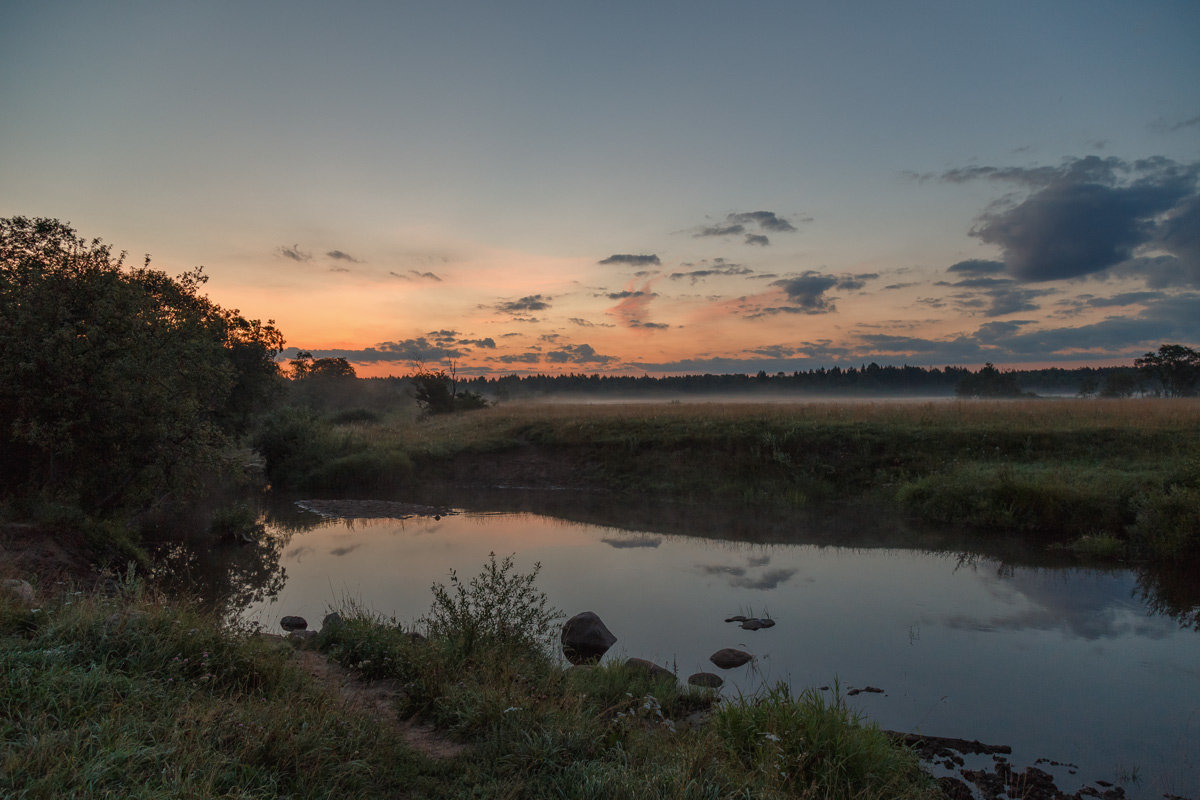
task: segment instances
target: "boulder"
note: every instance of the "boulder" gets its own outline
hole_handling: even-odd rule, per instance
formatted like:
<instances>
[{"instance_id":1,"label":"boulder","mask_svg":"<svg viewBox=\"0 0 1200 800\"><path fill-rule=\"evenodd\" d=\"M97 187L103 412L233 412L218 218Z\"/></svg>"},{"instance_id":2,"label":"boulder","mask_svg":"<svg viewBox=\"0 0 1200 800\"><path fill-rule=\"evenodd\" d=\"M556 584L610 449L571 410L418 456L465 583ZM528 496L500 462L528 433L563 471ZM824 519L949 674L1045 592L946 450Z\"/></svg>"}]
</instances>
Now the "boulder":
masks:
<instances>
[{"instance_id":1,"label":"boulder","mask_svg":"<svg viewBox=\"0 0 1200 800\"><path fill-rule=\"evenodd\" d=\"M720 688L723 684L723 679L719 676L713 673L705 672L699 672L689 676L686 682L690 685L713 689Z\"/></svg>"},{"instance_id":2,"label":"boulder","mask_svg":"<svg viewBox=\"0 0 1200 800\"><path fill-rule=\"evenodd\" d=\"M710 656L710 660L719 668L724 669L732 669L743 665L752 660L753 656L743 651L731 648L725 648L716 652Z\"/></svg>"},{"instance_id":3,"label":"boulder","mask_svg":"<svg viewBox=\"0 0 1200 800\"><path fill-rule=\"evenodd\" d=\"M674 681L675 677L674 673L667 669L647 660L639 658L629 658L625 663L626 667L632 670L647 672L651 677L656 679L663 678L668 678Z\"/></svg>"},{"instance_id":4,"label":"boulder","mask_svg":"<svg viewBox=\"0 0 1200 800\"><path fill-rule=\"evenodd\" d=\"M740 625L742 629L754 631L765 627L760 620L752 618L742 621Z\"/></svg>"},{"instance_id":5,"label":"boulder","mask_svg":"<svg viewBox=\"0 0 1200 800\"><path fill-rule=\"evenodd\" d=\"M598 661L612 646L617 640L595 612L587 611L575 615L564 624L561 637L564 654L571 663L576 665Z\"/></svg>"},{"instance_id":6,"label":"boulder","mask_svg":"<svg viewBox=\"0 0 1200 800\"><path fill-rule=\"evenodd\" d=\"M725 619L725 623L734 622L742 622L749 619L743 615L736 615Z\"/></svg>"},{"instance_id":7,"label":"boulder","mask_svg":"<svg viewBox=\"0 0 1200 800\"><path fill-rule=\"evenodd\" d=\"M291 632L303 630L307 629L308 625L307 621L303 617L295 616L283 616L280 621L281 627L286 631Z\"/></svg>"},{"instance_id":8,"label":"boulder","mask_svg":"<svg viewBox=\"0 0 1200 800\"><path fill-rule=\"evenodd\" d=\"M335 627L343 622L342 616L336 612L332 612L325 615L322 622L322 627L323 629Z\"/></svg>"},{"instance_id":9,"label":"boulder","mask_svg":"<svg viewBox=\"0 0 1200 800\"><path fill-rule=\"evenodd\" d=\"M0 581L0 593L11 597L26 606L30 606L34 603L35 595L32 585L25 580L12 578L8 578Z\"/></svg>"}]
</instances>

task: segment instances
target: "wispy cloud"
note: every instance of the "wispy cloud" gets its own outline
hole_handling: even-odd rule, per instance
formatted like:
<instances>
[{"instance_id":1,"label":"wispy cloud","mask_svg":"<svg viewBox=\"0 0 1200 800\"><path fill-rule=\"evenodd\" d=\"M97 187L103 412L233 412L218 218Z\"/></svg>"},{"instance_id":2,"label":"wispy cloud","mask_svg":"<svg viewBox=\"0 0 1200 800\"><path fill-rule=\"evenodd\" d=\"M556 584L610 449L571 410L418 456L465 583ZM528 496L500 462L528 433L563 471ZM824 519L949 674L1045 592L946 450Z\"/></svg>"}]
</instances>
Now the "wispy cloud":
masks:
<instances>
[{"instance_id":1,"label":"wispy cloud","mask_svg":"<svg viewBox=\"0 0 1200 800\"><path fill-rule=\"evenodd\" d=\"M291 246L281 246L277 249L277 253L285 258L298 262L307 262L312 260L312 253L302 251L297 243Z\"/></svg>"},{"instance_id":2,"label":"wispy cloud","mask_svg":"<svg viewBox=\"0 0 1200 800\"><path fill-rule=\"evenodd\" d=\"M362 263L360 260L341 250L335 250L327 251L326 256L336 261L344 261L352 263Z\"/></svg>"},{"instance_id":3,"label":"wispy cloud","mask_svg":"<svg viewBox=\"0 0 1200 800\"><path fill-rule=\"evenodd\" d=\"M551 298L538 294L526 296L514 301L501 302L495 305L496 310L510 314L519 314L549 309Z\"/></svg>"}]
</instances>

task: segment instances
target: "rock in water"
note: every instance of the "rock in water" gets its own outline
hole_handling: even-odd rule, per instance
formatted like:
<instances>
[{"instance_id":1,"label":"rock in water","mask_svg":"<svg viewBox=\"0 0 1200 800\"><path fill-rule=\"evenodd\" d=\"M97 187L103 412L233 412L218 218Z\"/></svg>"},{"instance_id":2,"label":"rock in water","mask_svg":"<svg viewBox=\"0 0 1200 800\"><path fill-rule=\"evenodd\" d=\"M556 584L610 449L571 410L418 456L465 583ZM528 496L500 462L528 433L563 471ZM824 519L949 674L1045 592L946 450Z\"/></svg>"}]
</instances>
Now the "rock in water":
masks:
<instances>
[{"instance_id":1,"label":"rock in water","mask_svg":"<svg viewBox=\"0 0 1200 800\"><path fill-rule=\"evenodd\" d=\"M743 651L731 648L724 648L714 653L709 659L719 668L724 669L730 669L738 667L752 660L752 655Z\"/></svg>"},{"instance_id":2,"label":"rock in water","mask_svg":"<svg viewBox=\"0 0 1200 800\"><path fill-rule=\"evenodd\" d=\"M625 667L635 670L644 671L650 674L651 678L669 678L674 682L675 676L673 672L650 661L639 658L629 658L625 663Z\"/></svg>"},{"instance_id":3,"label":"rock in water","mask_svg":"<svg viewBox=\"0 0 1200 800\"><path fill-rule=\"evenodd\" d=\"M335 627L343 622L342 616L337 612L330 612L323 617L322 626L323 629Z\"/></svg>"},{"instance_id":4,"label":"rock in water","mask_svg":"<svg viewBox=\"0 0 1200 800\"><path fill-rule=\"evenodd\" d=\"M735 615L724 620L726 623L733 622L742 622L748 619L743 615Z\"/></svg>"},{"instance_id":5,"label":"rock in water","mask_svg":"<svg viewBox=\"0 0 1200 800\"><path fill-rule=\"evenodd\" d=\"M303 617L295 616L284 616L280 621L281 626L285 631L292 632L307 629L308 625L307 621Z\"/></svg>"},{"instance_id":6,"label":"rock in water","mask_svg":"<svg viewBox=\"0 0 1200 800\"><path fill-rule=\"evenodd\" d=\"M714 689L719 688L723 685L723 679L719 676L713 673L705 672L698 672L688 677L687 683L691 685Z\"/></svg>"},{"instance_id":7,"label":"rock in water","mask_svg":"<svg viewBox=\"0 0 1200 800\"><path fill-rule=\"evenodd\" d=\"M564 624L561 637L564 654L571 663L576 665L598 661L612 646L618 640L594 612L586 611L575 615Z\"/></svg>"}]
</instances>

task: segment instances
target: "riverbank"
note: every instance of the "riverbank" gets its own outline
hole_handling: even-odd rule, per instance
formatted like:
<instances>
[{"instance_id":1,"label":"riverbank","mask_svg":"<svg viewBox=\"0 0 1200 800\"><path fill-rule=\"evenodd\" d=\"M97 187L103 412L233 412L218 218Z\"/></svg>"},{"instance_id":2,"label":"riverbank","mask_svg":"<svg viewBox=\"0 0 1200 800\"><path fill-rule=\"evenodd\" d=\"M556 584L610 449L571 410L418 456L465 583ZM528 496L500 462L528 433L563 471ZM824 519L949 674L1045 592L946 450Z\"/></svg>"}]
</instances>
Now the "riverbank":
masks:
<instances>
[{"instance_id":1,"label":"riverbank","mask_svg":"<svg viewBox=\"0 0 1200 800\"><path fill-rule=\"evenodd\" d=\"M925 403L511 405L417 421L336 423L296 412L276 417L258 440L275 486L328 494L413 491L438 484L496 487L572 488L681 502L789 510L816 507L833 502L870 503L914 518L1032 534L1092 556L1166 561L1200 555L1200 402L1193 400L1122 400L953 401Z\"/></svg>"},{"instance_id":2,"label":"riverbank","mask_svg":"<svg viewBox=\"0 0 1200 800\"><path fill-rule=\"evenodd\" d=\"M291 644L200 612L185 602L165 600L130 576L113 579L104 593L75 592L65 585L38 587L34 598L0 595L0 718L4 723L0 794L27 797L419 797L722 797L726 796L903 798L934 797L938 791L911 751L860 719L839 699L777 690L758 700L715 706L713 691L681 688L644 670L624 665L564 669L545 647L545 627L500 627L489 609L500 607L534 623L555 618L529 601L538 595L526 580L493 563L492 577L463 595L452 585L424 620L427 639L366 612L352 610L308 640L361 679L390 682L394 706L346 702L344 693L304 669ZM404 718L419 717L462 747L422 753L397 732L391 706ZM708 716L704 725L685 722L697 713Z\"/></svg>"}]
</instances>

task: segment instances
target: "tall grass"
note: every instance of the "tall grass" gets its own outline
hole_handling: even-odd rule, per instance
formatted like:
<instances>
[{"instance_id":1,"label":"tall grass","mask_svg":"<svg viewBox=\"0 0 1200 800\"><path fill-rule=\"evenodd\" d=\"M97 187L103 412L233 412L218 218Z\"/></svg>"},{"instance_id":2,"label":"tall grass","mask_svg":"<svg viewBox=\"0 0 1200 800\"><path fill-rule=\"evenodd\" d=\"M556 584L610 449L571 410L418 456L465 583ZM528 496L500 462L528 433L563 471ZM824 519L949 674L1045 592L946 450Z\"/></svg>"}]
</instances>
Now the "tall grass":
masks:
<instances>
[{"instance_id":1,"label":"tall grass","mask_svg":"<svg viewBox=\"0 0 1200 800\"><path fill-rule=\"evenodd\" d=\"M413 423L335 426L315 421L287 423L264 438L270 468L280 485L333 490L412 489L439 481L566 485L685 501L790 508L831 501L862 500L892 505L915 517L1004 529L1032 531L1055 537L1105 534L1125 540L1152 558L1198 546L1200 530L1181 504L1200 488L1200 401L1141 399L769 404L746 404L504 405L464 415L446 415Z\"/></svg>"},{"instance_id":2,"label":"tall grass","mask_svg":"<svg viewBox=\"0 0 1200 800\"><path fill-rule=\"evenodd\" d=\"M427 782L431 769L384 731L377 721L346 711L325 688L315 684L292 665L285 647L226 625L185 605L164 602L127 581L120 594L104 597L65 592L33 610L0 599L0 796L28 798L162 798L391 797Z\"/></svg>"}]
</instances>

